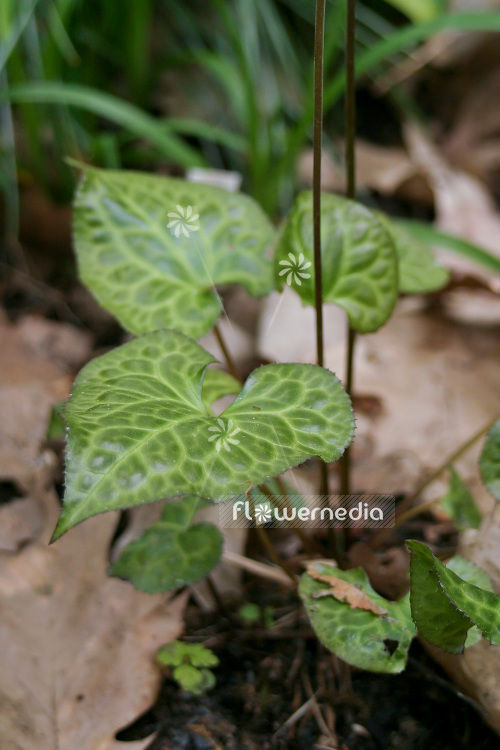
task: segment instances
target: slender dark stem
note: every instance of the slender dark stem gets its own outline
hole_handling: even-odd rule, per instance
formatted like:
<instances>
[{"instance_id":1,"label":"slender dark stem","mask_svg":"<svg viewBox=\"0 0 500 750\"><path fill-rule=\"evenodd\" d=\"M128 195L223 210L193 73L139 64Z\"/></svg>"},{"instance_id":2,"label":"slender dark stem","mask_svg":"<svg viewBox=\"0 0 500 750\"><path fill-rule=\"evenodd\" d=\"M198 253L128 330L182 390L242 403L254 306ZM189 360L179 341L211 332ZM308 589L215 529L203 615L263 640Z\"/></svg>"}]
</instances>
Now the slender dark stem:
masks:
<instances>
[{"instance_id":1,"label":"slender dark stem","mask_svg":"<svg viewBox=\"0 0 500 750\"><path fill-rule=\"evenodd\" d=\"M218 590L214 580L213 576L209 574L206 578L206 582L211 594L222 616L231 621L233 620L232 615L226 607L224 602Z\"/></svg>"},{"instance_id":2,"label":"slender dark stem","mask_svg":"<svg viewBox=\"0 0 500 750\"><path fill-rule=\"evenodd\" d=\"M346 192L349 199L354 200L356 195L356 152L355 148L356 130L356 104L355 93L356 89L355 64L356 0L347 0L346 58L346 103L345 108L346 116L345 120L346 140L346 169L347 177ZM345 385L347 393L352 396L354 368L355 331L348 324L346 362ZM341 462L341 494L350 494L351 484L350 478L351 472L351 459L350 446L345 452Z\"/></svg>"},{"instance_id":3,"label":"slender dark stem","mask_svg":"<svg viewBox=\"0 0 500 750\"><path fill-rule=\"evenodd\" d=\"M345 386L347 393L352 397L352 392L354 369L354 354L356 333L348 324L347 331L347 346L346 363ZM348 446L344 454L340 463L341 475L341 494L349 495L351 490L351 457L350 452L351 446Z\"/></svg>"},{"instance_id":4,"label":"slender dark stem","mask_svg":"<svg viewBox=\"0 0 500 750\"><path fill-rule=\"evenodd\" d=\"M314 49L314 123L313 146L313 206L315 290L317 365L324 367L324 339L321 243L321 167L323 116L323 79L325 12L326 0L316 0L315 40ZM328 495L328 473L326 464L320 460L320 480L319 495Z\"/></svg>"},{"instance_id":5,"label":"slender dark stem","mask_svg":"<svg viewBox=\"0 0 500 750\"><path fill-rule=\"evenodd\" d=\"M231 375L236 379L242 383L242 379L235 364L217 323L214 327L214 332L227 364L228 369Z\"/></svg>"},{"instance_id":6,"label":"slender dark stem","mask_svg":"<svg viewBox=\"0 0 500 750\"><path fill-rule=\"evenodd\" d=\"M313 233L314 255L315 285L316 335L317 362L318 366L324 366L324 332L321 243L321 185L323 114L324 45L326 0L316 0L315 36L314 49L314 116L313 139ZM325 498L325 504L328 505L329 487L327 463L319 461L320 479L319 494ZM329 529L329 537L333 554L338 560L336 535L333 529Z\"/></svg>"},{"instance_id":7,"label":"slender dark stem","mask_svg":"<svg viewBox=\"0 0 500 750\"><path fill-rule=\"evenodd\" d=\"M306 553L314 554L318 554L318 548L304 532L304 530L300 528L294 528L294 530L301 543L303 548ZM291 510L292 507L283 482L280 478L275 478L281 493L281 500L285 508ZM259 485L259 490L265 495L276 502L278 499L274 493L265 485Z\"/></svg>"},{"instance_id":8,"label":"slender dark stem","mask_svg":"<svg viewBox=\"0 0 500 750\"><path fill-rule=\"evenodd\" d=\"M346 117L345 127L346 131L346 161L347 183L347 197L351 199L355 199L356 189L356 169L355 148L356 126L356 106L355 91L356 87L355 76L355 58L356 0L347 0L347 9L346 48L346 103L345 107Z\"/></svg>"},{"instance_id":9,"label":"slender dark stem","mask_svg":"<svg viewBox=\"0 0 500 750\"><path fill-rule=\"evenodd\" d=\"M314 56L314 122L313 145L313 208L314 242L315 294L316 324L317 363L320 367L324 365L323 299L322 278L321 243L321 165L323 118L323 80L324 46L325 12L326 0L316 0L316 10Z\"/></svg>"},{"instance_id":10,"label":"slender dark stem","mask_svg":"<svg viewBox=\"0 0 500 750\"><path fill-rule=\"evenodd\" d=\"M256 526L256 532L260 541L274 563L281 568L296 586L297 580L284 560L278 555L267 531L262 526Z\"/></svg>"}]
</instances>

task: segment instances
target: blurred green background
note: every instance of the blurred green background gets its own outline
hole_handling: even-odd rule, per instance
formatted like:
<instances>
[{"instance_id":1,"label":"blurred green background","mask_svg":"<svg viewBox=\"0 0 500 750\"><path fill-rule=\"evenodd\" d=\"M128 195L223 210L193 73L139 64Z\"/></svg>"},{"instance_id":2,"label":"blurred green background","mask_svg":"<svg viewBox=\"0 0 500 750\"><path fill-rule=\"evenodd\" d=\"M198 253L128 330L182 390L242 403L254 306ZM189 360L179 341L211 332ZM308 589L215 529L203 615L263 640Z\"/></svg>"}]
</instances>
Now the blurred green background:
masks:
<instances>
[{"instance_id":1,"label":"blurred green background","mask_svg":"<svg viewBox=\"0 0 500 750\"><path fill-rule=\"evenodd\" d=\"M312 60L314 0L67 0L1 0L0 5L0 187L5 195L7 230L15 234L18 217L18 186L25 181L35 180L56 202L70 202L76 174L65 161L67 156L112 168L125 167L181 174L189 166L204 166L241 171L244 189L254 196L271 216L278 217L288 207L296 189L296 162L310 141L312 120ZM367 0L358 3L358 71L369 82L410 57L418 45L446 28L500 30L500 12L451 12L446 0ZM345 0L329 0L327 17L325 71L325 141L327 145L342 134L343 57ZM419 107L403 87L395 84L384 96L387 129L400 116L419 118Z\"/></svg>"}]
</instances>

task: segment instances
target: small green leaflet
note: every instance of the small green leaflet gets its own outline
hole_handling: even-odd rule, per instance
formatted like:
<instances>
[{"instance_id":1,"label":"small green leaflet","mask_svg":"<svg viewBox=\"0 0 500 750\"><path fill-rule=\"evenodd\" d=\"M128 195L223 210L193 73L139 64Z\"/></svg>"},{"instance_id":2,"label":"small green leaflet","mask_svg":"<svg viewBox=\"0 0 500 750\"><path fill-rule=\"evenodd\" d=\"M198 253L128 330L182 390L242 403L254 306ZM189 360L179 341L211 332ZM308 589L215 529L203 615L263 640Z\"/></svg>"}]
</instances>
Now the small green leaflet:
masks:
<instances>
[{"instance_id":1,"label":"small green leaflet","mask_svg":"<svg viewBox=\"0 0 500 750\"><path fill-rule=\"evenodd\" d=\"M210 186L135 172L114 171L86 168L75 198L74 211L74 237L80 276L101 304L113 314L127 330L137 334L164 328L173 328L196 338L208 332L221 313L221 301L214 289L218 284L240 283L251 295L262 296L272 289L272 264L268 256L274 237L274 229L262 210L251 198Z\"/></svg>"},{"instance_id":2,"label":"small green leaflet","mask_svg":"<svg viewBox=\"0 0 500 750\"><path fill-rule=\"evenodd\" d=\"M197 668L206 667L216 667L219 663L218 657L209 649L204 646L200 643L186 643L178 640L167 644L160 649L157 654L157 659L163 666L179 666L184 663L188 663Z\"/></svg>"},{"instance_id":3,"label":"small green leaflet","mask_svg":"<svg viewBox=\"0 0 500 750\"><path fill-rule=\"evenodd\" d=\"M486 573L478 566L460 555L456 555L446 563L446 568L453 571L455 574L465 581L488 591L493 592L491 581ZM471 646L480 641L482 637L479 629L474 625L468 632L465 644L466 648Z\"/></svg>"},{"instance_id":4,"label":"small green leaflet","mask_svg":"<svg viewBox=\"0 0 500 750\"><path fill-rule=\"evenodd\" d=\"M489 432L484 445L480 458L479 465L482 479L485 485L492 495L498 500L500 500L500 418L495 423Z\"/></svg>"},{"instance_id":5,"label":"small green leaflet","mask_svg":"<svg viewBox=\"0 0 500 750\"><path fill-rule=\"evenodd\" d=\"M500 645L500 597L490 591L464 580L449 567L445 567L423 543L412 540L407 542L411 555L410 573L411 583L410 599L412 616L419 633L432 644L452 653L462 653L470 627L476 625L483 635L493 644Z\"/></svg>"},{"instance_id":6,"label":"small green leaflet","mask_svg":"<svg viewBox=\"0 0 500 750\"><path fill-rule=\"evenodd\" d=\"M466 485L458 474L452 465L449 470L450 472L450 481L448 491L440 501L439 506L451 519L454 523L457 529L461 531L471 528L478 529L481 523L482 515Z\"/></svg>"},{"instance_id":7,"label":"small green leaflet","mask_svg":"<svg viewBox=\"0 0 500 750\"><path fill-rule=\"evenodd\" d=\"M181 686L184 690L198 696L216 685L215 675L208 667L215 667L219 665L219 659L211 650L198 643L190 644L179 641L174 641L161 648L157 655L158 662L164 666L173 667L172 676Z\"/></svg>"},{"instance_id":8,"label":"small green leaflet","mask_svg":"<svg viewBox=\"0 0 500 750\"><path fill-rule=\"evenodd\" d=\"M205 368L215 359L194 341L175 331L158 331L142 336L90 362L79 374L64 413L68 425L67 444L66 495L54 539L76 524L97 513L130 507L164 498L190 494L212 500L220 500L243 492L314 456L329 462L338 459L353 438L354 422L350 400L335 375L324 368L301 364L274 364L260 367L249 377L235 401L217 417L208 411L202 400L202 385Z\"/></svg>"},{"instance_id":9,"label":"small green leaflet","mask_svg":"<svg viewBox=\"0 0 500 750\"><path fill-rule=\"evenodd\" d=\"M202 389L202 398L205 405L209 408L218 400L224 396L229 395L237 395L241 390L242 384L231 375L221 370L208 368L205 373Z\"/></svg>"},{"instance_id":10,"label":"small green leaflet","mask_svg":"<svg viewBox=\"0 0 500 750\"><path fill-rule=\"evenodd\" d=\"M375 331L385 323L394 309L398 292L398 276L396 251L392 237L378 216L360 204L326 192L321 198L321 221L323 300L327 302L335 303L345 310L354 329L363 333ZM314 305L315 284L314 280L313 217L312 193L306 191L298 197L281 231L275 254L274 267L276 289L281 291L286 283L298 293L304 304Z\"/></svg>"},{"instance_id":11,"label":"small green leaflet","mask_svg":"<svg viewBox=\"0 0 500 750\"><path fill-rule=\"evenodd\" d=\"M130 580L137 589L150 593L155 593L168 591L197 582L209 574L219 561L222 551L223 539L220 530L212 524L203 522L192 525L192 520L202 501L192 496L188 496L177 500L171 500L164 506L161 520L151 525L141 537L129 543L123 550L119 558L110 568L111 575Z\"/></svg>"},{"instance_id":12,"label":"small green leaflet","mask_svg":"<svg viewBox=\"0 0 500 750\"><path fill-rule=\"evenodd\" d=\"M384 214L378 213L379 216L392 236L394 241L398 257L399 277L399 292L406 294L421 294L436 291L442 288L448 283L450 276L449 271L437 261L431 248L412 235L400 224L392 220Z\"/></svg>"},{"instance_id":13,"label":"small green leaflet","mask_svg":"<svg viewBox=\"0 0 500 750\"><path fill-rule=\"evenodd\" d=\"M376 672L399 673L405 668L409 646L416 633L411 617L408 596L397 602L392 602L377 594L371 586L363 569L358 568L345 571L327 564L315 563L314 567L320 573L335 577L352 584L369 596L373 603L388 613L381 615L362 609L351 608L348 603L329 596L315 599L313 596L325 588L325 584L315 580L305 572L301 579L299 592L312 625L318 637L325 646L348 663L359 668Z\"/></svg>"}]
</instances>

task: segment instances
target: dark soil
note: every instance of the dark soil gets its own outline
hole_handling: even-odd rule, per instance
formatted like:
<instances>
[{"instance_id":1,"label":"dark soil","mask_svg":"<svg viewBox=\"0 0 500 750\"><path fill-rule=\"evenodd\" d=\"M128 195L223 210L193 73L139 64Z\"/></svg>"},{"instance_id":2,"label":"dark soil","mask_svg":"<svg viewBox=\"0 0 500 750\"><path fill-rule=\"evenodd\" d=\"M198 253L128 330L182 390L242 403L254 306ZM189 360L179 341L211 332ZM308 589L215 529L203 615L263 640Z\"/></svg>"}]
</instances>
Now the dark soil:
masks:
<instances>
[{"instance_id":1,"label":"dark soil","mask_svg":"<svg viewBox=\"0 0 500 750\"><path fill-rule=\"evenodd\" d=\"M499 750L499 738L487 727L474 704L460 694L417 642L412 645L407 671L399 675L379 675L351 669L321 647L311 633L298 604L291 593L285 606L282 592L253 591L252 598L268 605L274 594L275 616L282 617L285 611L287 625L266 630L263 626L245 626L232 615L228 618L222 614L202 615L194 607L188 611L185 640L201 641L218 655L221 665L216 669L217 687L204 696L194 697L184 694L171 679L165 679L156 707L117 737L122 740L140 739L155 731L157 735L149 750L319 750L330 748L351 750ZM315 694L317 702L293 722L284 723Z\"/></svg>"}]
</instances>

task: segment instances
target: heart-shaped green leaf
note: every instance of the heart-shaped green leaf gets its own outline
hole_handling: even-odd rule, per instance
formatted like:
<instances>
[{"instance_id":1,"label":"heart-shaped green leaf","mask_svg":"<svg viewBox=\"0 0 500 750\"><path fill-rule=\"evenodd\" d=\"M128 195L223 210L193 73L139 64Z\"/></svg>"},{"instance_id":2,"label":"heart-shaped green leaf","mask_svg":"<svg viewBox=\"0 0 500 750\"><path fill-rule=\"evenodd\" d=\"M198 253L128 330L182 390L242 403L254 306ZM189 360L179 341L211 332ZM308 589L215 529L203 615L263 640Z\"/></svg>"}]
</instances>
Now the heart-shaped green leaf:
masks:
<instances>
[{"instance_id":1,"label":"heart-shaped green leaf","mask_svg":"<svg viewBox=\"0 0 500 750\"><path fill-rule=\"evenodd\" d=\"M439 503L440 507L453 521L457 529L461 531L471 528L479 528L482 518L481 513L474 499L463 481L452 465L450 468L450 480L448 492L444 496Z\"/></svg>"},{"instance_id":2,"label":"heart-shaped green leaf","mask_svg":"<svg viewBox=\"0 0 500 750\"><path fill-rule=\"evenodd\" d=\"M68 425L66 492L64 505L54 538L88 517L107 510L120 509L164 498L188 494L215 500L242 493L252 483L256 485L313 456L329 461L337 460L352 439L354 423L350 401L336 376L324 368L301 364L274 364L258 368L248 379L236 400L218 418L208 412L201 398L203 374L213 357L192 340L175 331L159 331L142 336L89 363L78 375L64 415Z\"/></svg>"},{"instance_id":3,"label":"heart-shaped green leaf","mask_svg":"<svg viewBox=\"0 0 500 750\"><path fill-rule=\"evenodd\" d=\"M352 327L359 332L371 332L381 327L391 315L397 299L398 289L398 276L396 251L392 237L378 216L360 204L326 192L321 199L321 227L323 300L340 305L346 312ZM298 197L282 229L276 250L274 263L276 288L281 291L285 282L298 293L304 304L313 305L315 300L312 193L306 191Z\"/></svg>"},{"instance_id":4,"label":"heart-shaped green leaf","mask_svg":"<svg viewBox=\"0 0 500 750\"><path fill-rule=\"evenodd\" d=\"M221 302L214 289L217 284L240 283L251 295L261 296L272 289L272 265L267 255L274 238L273 227L259 206L248 197L206 185L190 183L182 180L132 172L108 171L89 168L85 172L75 198L74 215L74 236L80 276L102 305L115 315L125 328L136 334L163 328L173 328L196 338L206 333L221 314Z\"/></svg>"},{"instance_id":5,"label":"heart-shaped green leaf","mask_svg":"<svg viewBox=\"0 0 500 750\"><path fill-rule=\"evenodd\" d=\"M364 570L360 568L345 571L327 564L315 563L314 567L319 573L345 581L367 596L374 605L374 609L379 609L385 614L377 614L366 609L354 608L346 601L341 601L333 596L323 596L316 598L329 585L316 580L306 573L301 577L299 592L315 632L325 646L345 661L356 667L376 672L399 673L405 668L409 646L416 632L411 619L408 596L398 602L389 601L375 592L371 586Z\"/></svg>"},{"instance_id":6,"label":"heart-shaped green leaf","mask_svg":"<svg viewBox=\"0 0 500 750\"><path fill-rule=\"evenodd\" d=\"M399 281L399 292L406 294L423 294L441 289L448 283L450 276L449 271L437 261L432 250L425 244L408 232L400 225L384 214L379 215L393 238L398 257Z\"/></svg>"},{"instance_id":7,"label":"heart-shaped green leaf","mask_svg":"<svg viewBox=\"0 0 500 750\"><path fill-rule=\"evenodd\" d=\"M451 653L462 653L469 630L475 624L490 643L500 645L500 598L490 591L464 580L451 569L443 565L423 543L412 540L407 542L411 555L410 573L411 583L410 599L412 617L420 634L431 643Z\"/></svg>"},{"instance_id":8,"label":"heart-shaped green leaf","mask_svg":"<svg viewBox=\"0 0 500 750\"><path fill-rule=\"evenodd\" d=\"M110 568L111 575L130 580L137 589L150 593L166 592L196 582L204 578L218 563L222 552L223 538L219 529L212 524L203 522L191 525L194 516L200 505L200 499L190 496L170 501L164 507L160 521L151 525L141 537L129 543L123 550L119 558Z\"/></svg>"},{"instance_id":9,"label":"heart-shaped green leaf","mask_svg":"<svg viewBox=\"0 0 500 750\"><path fill-rule=\"evenodd\" d=\"M490 493L498 500L500 500L500 418L495 423L489 432L482 451L479 463L480 470L483 481Z\"/></svg>"}]
</instances>

